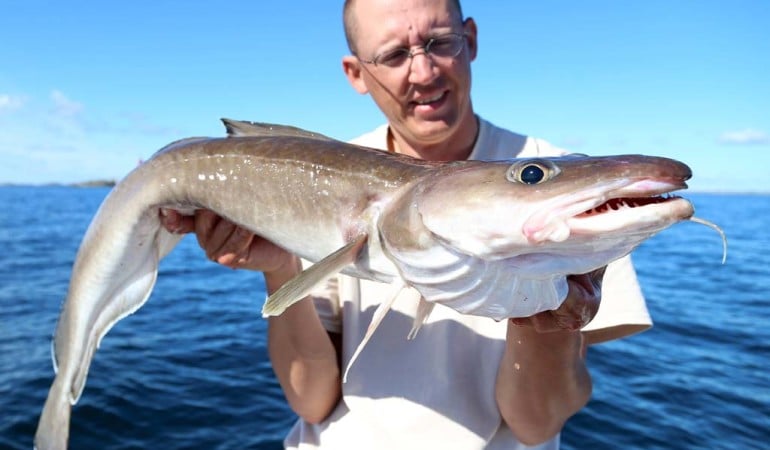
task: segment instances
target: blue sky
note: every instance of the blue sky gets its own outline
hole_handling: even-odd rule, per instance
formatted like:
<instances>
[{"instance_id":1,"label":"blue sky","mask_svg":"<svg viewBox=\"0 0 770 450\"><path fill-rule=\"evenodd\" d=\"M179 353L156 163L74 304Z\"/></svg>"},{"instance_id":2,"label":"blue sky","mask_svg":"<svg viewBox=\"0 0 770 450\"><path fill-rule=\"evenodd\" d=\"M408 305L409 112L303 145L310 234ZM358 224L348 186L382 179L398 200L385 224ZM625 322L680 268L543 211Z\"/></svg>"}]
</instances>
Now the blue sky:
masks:
<instances>
[{"instance_id":1,"label":"blue sky","mask_svg":"<svg viewBox=\"0 0 770 450\"><path fill-rule=\"evenodd\" d=\"M114 2L3 1L0 15L0 183L72 182L98 178L119 178L164 145L183 136L222 136L221 117L290 124L347 140L384 122L373 102L350 88L342 73L340 59L347 52L340 22L341 1L264 2L260 1ZM465 1L464 13L475 18L479 28L479 56L473 64L473 101L478 113L497 124L525 134L537 136L574 151L591 154L643 153L679 158L693 167L692 190L770 191L770 3L765 1L659 0L635 1Z\"/></svg>"}]
</instances>

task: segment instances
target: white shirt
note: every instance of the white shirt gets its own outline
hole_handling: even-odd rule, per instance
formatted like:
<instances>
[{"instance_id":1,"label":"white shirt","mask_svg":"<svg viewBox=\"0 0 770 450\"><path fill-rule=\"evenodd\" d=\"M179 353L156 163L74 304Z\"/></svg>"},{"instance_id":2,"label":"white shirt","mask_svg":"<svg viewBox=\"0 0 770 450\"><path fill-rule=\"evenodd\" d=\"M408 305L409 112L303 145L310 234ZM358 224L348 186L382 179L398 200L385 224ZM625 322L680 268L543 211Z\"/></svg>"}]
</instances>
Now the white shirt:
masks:
<instances>
[{"instance_id":1,"label":"white shirt","mask_svg":"<svg viewBox=\"0 0 770 450\"><path fill-rule=\"evenodd\" d=\"M502 419L495 400L495 383L505 344L507 321L496 322L492 319L460 314L445 306L437 304L414 340L407 341L420 295L412 288L401 292L379 327L349 371L347 381L342 387L342 399L328 418L316 426L299 419L283 443L287 449L459 449L558 449L560 436L536 447L527 447L518 442ZM338 275L313 294L317 310L326 330L342 334L342 366L344 370L364 335L376 308L398 291L397 286ZM630 258L626 257L609 265L603 282L601 306L595 318L584 330L592 330L627 324L650 326L651 322ZM512 133L480 119L479 136L469 159L490 160L538 156L559 156L567 153L545 141ZM388 126L384 125L352 141L356 144L387 150Z\"/></svg>"}]
</instances>

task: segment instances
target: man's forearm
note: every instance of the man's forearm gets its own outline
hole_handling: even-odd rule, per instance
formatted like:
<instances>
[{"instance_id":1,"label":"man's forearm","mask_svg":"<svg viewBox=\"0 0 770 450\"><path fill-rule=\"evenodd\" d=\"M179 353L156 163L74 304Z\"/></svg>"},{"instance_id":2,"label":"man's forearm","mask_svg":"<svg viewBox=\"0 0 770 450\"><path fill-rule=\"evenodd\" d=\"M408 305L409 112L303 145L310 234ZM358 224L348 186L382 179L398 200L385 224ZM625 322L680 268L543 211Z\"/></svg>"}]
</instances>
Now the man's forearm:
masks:
<instances>
[{"instance_id":1,"label":"man's forearm","mask_svg":"<svg viewBox=\"0 0 770 450\"><path fill-rule=\"evenodd\" d=\"M540 333L531 327L513 325L509 320L506 348L497 377L496 396L498 406L505 421L519 440L526 444L533 445L550 439L560 431L567 419L581 409L590 398L592 386L590 375L585 364L585 348L580 331L560 331Z\"/></svg>"},{"instance_id":2,"label":"man's forearm","mask_svg":"<svg viewBox=\"0 0 770 450\"><path fill-rule=\"evenodd\" d=\"M288 401L293 410L306 421L316 423L327 417L338 401L341 393L339 365L335 348L321 323L311 299L305 298L290 307L280 315L268 318L268 348L273 368ZM273 293L302 269L298 259L294 267L265 275L268 293Z\"/></svg>"}]
</instances>

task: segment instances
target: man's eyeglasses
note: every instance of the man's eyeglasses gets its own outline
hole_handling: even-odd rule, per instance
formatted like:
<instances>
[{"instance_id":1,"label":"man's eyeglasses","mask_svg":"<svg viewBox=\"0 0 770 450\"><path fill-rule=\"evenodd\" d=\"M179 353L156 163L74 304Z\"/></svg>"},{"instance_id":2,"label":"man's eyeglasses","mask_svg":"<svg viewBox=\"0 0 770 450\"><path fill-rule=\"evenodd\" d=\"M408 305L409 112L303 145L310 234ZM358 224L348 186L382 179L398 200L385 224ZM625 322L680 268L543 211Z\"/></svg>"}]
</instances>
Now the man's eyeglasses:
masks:
<instances>
[{"instance_id":1,"label":"man's eyeglasses","mask_svg":"<svg viewBox=\"0 0 770 450\"><path fill-rule=\"evenodd\" d=\"M402 67L408 60L421 53L427 56L442 58L454 58L462 51L466 36L459 33L450 33L438 36L430 39L421 46L413 51L409 48L404 47L393 49L377 55L372 60L366 60L358 58L362 63L372 64L376 67L381 66L392 68Z\"/></svg>"}]
</instances>

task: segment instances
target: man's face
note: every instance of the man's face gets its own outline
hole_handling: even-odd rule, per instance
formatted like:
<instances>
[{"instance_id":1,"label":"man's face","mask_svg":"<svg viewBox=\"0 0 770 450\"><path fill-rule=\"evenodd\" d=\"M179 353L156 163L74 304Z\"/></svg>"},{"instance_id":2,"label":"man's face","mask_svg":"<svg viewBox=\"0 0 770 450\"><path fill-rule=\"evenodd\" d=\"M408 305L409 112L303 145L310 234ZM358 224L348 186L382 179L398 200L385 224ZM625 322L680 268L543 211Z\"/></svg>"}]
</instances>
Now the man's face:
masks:
<instances>
[{"instance_id":1,"label":"man's face","mask_svg":"<svg viewBox=\"0 0 770 450\"><path fill-rule=\"evenodd\" d=\"M354 37L357 55L361 60L369 60L398 48L407 48L416 53L401 66L392 67L355 61L360 67L359 92L368 92L387 117L395 131L408 140L428 145L448 140L464 120L474 120L470 100L471 75L470 63L475 57L476 29L472 19L464 23L450 0L359 0L355 6L354 15L357 26ZM456 58L425 55L422 48L429 39L449 33L466 34L462 48Z\"/></svg>"}]
</instances>

